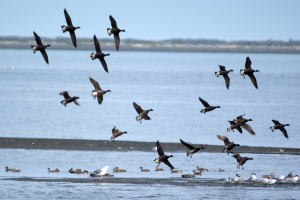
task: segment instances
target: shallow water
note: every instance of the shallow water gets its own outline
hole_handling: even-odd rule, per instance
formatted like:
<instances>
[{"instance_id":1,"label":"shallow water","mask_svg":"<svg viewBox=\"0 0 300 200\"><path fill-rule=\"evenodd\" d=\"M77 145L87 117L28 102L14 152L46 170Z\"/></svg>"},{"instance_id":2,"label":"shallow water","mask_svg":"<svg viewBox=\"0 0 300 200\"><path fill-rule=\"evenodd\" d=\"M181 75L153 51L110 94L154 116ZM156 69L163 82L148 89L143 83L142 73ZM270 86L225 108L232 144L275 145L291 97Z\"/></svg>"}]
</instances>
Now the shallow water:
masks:
<instances>
[{"instance_id":1,"label":"shallow water","mask_svg":"<svg viewBox=\"0 0 300 200\"><path fill-rule=\"evenodd\" d=\"M300 90L299 67L300 57L295 54L257 54L191 53L144 52L110 52L112 56L106 57L109 73L104 71L98 60L92 61L89 56L90 52L73 50L68 51L48 50L50 65L46 64L39 52L32 54L31 50L8 50L0 49L0 78L1 136L16 137L101 139L110 139L111 130L114 126L129 133L117 139L122 140L145 141L179 142L179 138L189 142L208 144L223 144L217 139L216 134L229 136L230 139L242 145L256 146L299 147L298 120ZM226 132L229 125L227 121L245 113L247 118L253 118L250 124L257 135L253 136L244 130L243 134L236 132ZM243 68L246 56L250 56L253 68L261 71L256 73L259 89L255 89L249 78L244 79L239 73L239 69ZM98 105L91 95L93 87L89 80L89 76L98 81L103 89L109 89L113 92L105 94L102 105ZM132 105L133 100L145 109L155 109L149 115L152 119L141 124L135 120L137 114ZM218 64L225 65L227 69L235 69L229 75L231 79L230 90L226 89L223 77L216 78L214 72L219 70ZM62 97L58 93L65 90L69 91L70 96L79 96L80 107L72 103L65 107L60 104ZM285 139L282 133L278 130L271 132L269 127L273 125L272 119L276 119L283 123L291 124L287 129L290 139ZM200 96L212 105L218 105L222 107L206 114L199 113L203 106L198 99Z\"/></svg>"},{"instance_id":2,"label":"shallow water","mask_svg":"<svg viewBox=\"0 0 300 200\"><path fill-rule=\"evenodd\" d=\"M123 178L150 179L169 178L171 182L173 178L178 178L182 176L179 174L172 174L167 166L163 164L159 166L166 170L158 172L154 171L156 165L153 160L157 157L157 152L112 152L108 151L104 152L83 151L39 150L0 149L1 168L0 177L0 193L2 198L7 199L18 198L43 199L56 199L60 198L67 199L102 199L113 198L130 199L134 198L141 199L186 199L188 195L192 199L218 199L222 198L227 199L234 197L238 199L283 199L297 199L298 192L300 188L300 182L290 185L277 183L274 185L249 184L241 183L236 184L232 183L228 186L223 179L230 177L234 177L237 173L244 177L250 177L250 173L255 172L260 180L262 175L274 172L276 178L280 174L286 175L291 171L294 175L299 174L299 169L296 163L300 163L300 156L291 155L242 154L244 156L253 157L255 160L249 161L244 165L244 170L236 168L237 163L233 157L223 153L197 153L191 158L186 157L186 153L172 153L174 157L170 158L170 162L178 169L183 171L182 174L191 173L198 166L209 169L200 176L196 176L195 180L210 182L224 182L224 186L213 186L215 185L205 186L201 185L197 186L182 186L167 184L131 184L124 184L106 183L106 179L112 179L103 177L104 181L85 183L61 182L10 181L12 180L2 180L8 178L17 178L24 177L42 179L58 179L62 178L91 179L99 179L97 178L91 178L87 175L70 174L68 171L71 167L91 171L109 165L108 173L114 174L114 178ZM12 168L21 169L21 173L4 172L6 165ZM116 166L128 170L124 173L114 173L112 169ZM49 166L52 169L59 168L61 173L48 173L47 169ZM152 170L149 172L140 172L139 166ZM187 182L192 179L182 179L182 183ZM220 166L225 172L217 172ZM171 153L164 152L168 155Z\"/></svg>"}]
</instances>

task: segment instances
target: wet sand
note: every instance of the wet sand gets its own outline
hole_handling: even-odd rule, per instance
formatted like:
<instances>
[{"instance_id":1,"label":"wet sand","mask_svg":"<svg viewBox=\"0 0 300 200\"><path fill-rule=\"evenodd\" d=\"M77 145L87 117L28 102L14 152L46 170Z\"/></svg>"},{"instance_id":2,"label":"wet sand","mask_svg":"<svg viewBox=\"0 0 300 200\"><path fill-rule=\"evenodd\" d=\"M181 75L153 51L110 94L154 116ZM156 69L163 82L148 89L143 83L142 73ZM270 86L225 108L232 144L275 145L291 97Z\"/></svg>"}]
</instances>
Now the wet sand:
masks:
<instances>
[{"instance_id":1,"label":"wet sand","mask_svg":"<svg viewBox=\"0 0 300 200\"><path fill-rule=\"evenodd\" d=\"M75 139L69 139L27 138L0 137L0 148L23 149L32 149L55 150L71 150L94 151L138 151L151 152L156 145L156 141L151 142L131 141L117 141L113 142L110 140L97 140ZM291 154L300 155L300 148L269 147L240 146L234 148L232 152L239 153L269 154ZM161 143L165 152L186 152L189 150L180 143ZM215 145L203 144L206 148L200 152L219 153L223 152L224 146L222 145ZM192 144L194 147L200 144Z\"/></svg>"},{"instance_id":2,"label":"wet sand","mask_svg":"<svg viewBox=\"0 0 300 200\"><path fill-rule=\"evenodd\" d=\"M46 182L58 182L81 183L89 183L112 184L127 184L160 185L185 186L198 186L221 187L237 187L235 186L244 187L258 187L267 188L271 187L274 188L291 187L296 188L300 186L300 184L298 183L276 182L277 183L272 185L264 184L259 181L255 182L251 181L248 181L236 183L232 182L230 183L226 183L225 179L203 179L199 177L193 178L182 178L180 174L178 178L114 178L110 178L102 177L103 180L99 180L98 178L54 178L56 179L48 178L29 178L25 177L13 178L5 178L1 180L25 181Z\"/></svg>"}]
</instances>

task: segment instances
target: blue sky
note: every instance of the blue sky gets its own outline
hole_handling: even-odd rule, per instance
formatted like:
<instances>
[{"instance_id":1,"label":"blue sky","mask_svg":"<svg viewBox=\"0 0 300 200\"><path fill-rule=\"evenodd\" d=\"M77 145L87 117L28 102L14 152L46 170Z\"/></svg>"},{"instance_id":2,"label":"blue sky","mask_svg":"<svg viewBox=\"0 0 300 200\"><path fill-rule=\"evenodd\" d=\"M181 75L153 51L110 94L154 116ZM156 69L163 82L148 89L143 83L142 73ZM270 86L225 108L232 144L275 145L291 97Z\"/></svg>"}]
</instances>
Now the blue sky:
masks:
<instances>
[{"instance_id":1,"label":"blue sky","mask_svg":"<svg viewBox=\"0 0 300 200\"><path fill-rule=\"evenodd\" d=\"M159 40L175 38L210 39L231 40L268 40L268 39L289 41L289 39L300 40L300 26L299 22L300 16L300 1L296 0L283 1L273 0L253 0L249 1L237 0L221 0L199 1L190 0L185 1L165 0L140 1L136 0L127 1L123 0L87 1L63 1L59 0L43 1L35 1L31 0L23 1L13 1L1 1L0 12L1 21L0 19L1 30L0 36L8 36L12 35L25 36L33 36L33 31L35 31L42 37L49 37L64 36L69 37L68 33L63 34L59 26L67 24L64 17L63 9L66 8L72 20L73 25L82 27L76 33L77 37L92 37L95 33L98 38L108 38L106 28L110 27L109 15L111 14L117 21L119 28L127 30L121 34L121 38L130 38L150 40Z\"/></svg>"}]
</instances>

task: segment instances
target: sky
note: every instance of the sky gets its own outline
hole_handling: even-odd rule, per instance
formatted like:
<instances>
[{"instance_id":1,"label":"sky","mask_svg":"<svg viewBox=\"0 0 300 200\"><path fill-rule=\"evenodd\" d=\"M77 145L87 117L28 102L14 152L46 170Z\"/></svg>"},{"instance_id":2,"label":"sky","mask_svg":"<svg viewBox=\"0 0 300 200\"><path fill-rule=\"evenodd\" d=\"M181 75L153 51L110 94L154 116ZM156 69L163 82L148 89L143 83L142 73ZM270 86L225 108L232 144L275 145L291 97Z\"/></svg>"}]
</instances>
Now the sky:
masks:
<instances>
[{"instance_id":1,"label":"sky","mask_svg":"<svg viewBox=\"0 0 300 200\"><path fill-rule=\"evenodd\" d=\"M89 38L96 34L98 38L109 38L106 29L110 27L109 14L114 17L120 29L125 29L126 33L121 33L121 38L128 38L148 40L159 40L179 38L187 39L215 39L231 41L238 40L281 40L288 41L289 39L300 40L300 23L299 25L300 14L299 10L300 6L300 0L291 0L287 1L281 0L213 0L189 0L185 1L173 0L154 0L148 1L132 0L128 1L122 0L114 0L64 1L60 0L42 1L34 0L18 1L13 0L9 1L1 1L0 12L0 21L1 31L0 36L33 36L33 30L41 37L47 37L54 38L58 36L65 37L69 37L69 33L62 33L61 29L61 25L66 25L63 9L66 8L72 20L74 26L79 26L82 28L76 31L77 38L82 37Z\"/></svg>"}]
</instances>

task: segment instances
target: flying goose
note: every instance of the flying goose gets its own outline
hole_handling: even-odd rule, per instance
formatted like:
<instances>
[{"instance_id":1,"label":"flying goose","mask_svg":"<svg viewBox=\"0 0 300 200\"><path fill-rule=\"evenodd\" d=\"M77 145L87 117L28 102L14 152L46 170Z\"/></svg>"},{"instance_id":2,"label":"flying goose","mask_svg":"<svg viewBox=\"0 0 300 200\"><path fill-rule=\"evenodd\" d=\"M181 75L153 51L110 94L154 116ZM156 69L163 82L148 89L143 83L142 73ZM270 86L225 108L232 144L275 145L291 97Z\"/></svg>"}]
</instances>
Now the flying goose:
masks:
<instances>
[{"instance_id":1,"label":"flying goose","mask_svg":"<svg viewBox=\"0 0 300 200\"><path fill-rule=\"evenodd\" d=\"M220 140L224 141L225 147L223 151L223 152L227 152L229 156L229 154L230 150L234 148L236 146L241 146L238 144L233 143L235 142L230 142L228 138L229 137L218 135L217 136Z\"/></svg>"},{"instance_id":2,"label":"flying goose","mask_svg":"<svg viewBox=\"0 0 300 200\"><path fill-rule=\"evenodd\" d=\"M291 126L288 124L282 124L278 121L276 120L271 120L273 121L275 125L270 127L270 128L272 131L272 132L276 129L280 129L281 131L287 139L289 139L288 136L286 129L283 127L287 126Z\"/></svg>"},{"instance_id":3,"label":"flying goose","mask_svg":"<svg viewBox=\"0 0 300 200\"><path fill-rule=\"evenodd\" d=\"M32 33L34 34L37 45L31 45L31 47L33 51L34 55L35 53L35 52L39 50L41 53L43 57L47 64L49 64L48 58L47 54L45 50L48 47L52 45L47 44L49 45L43 45L41 40L39 36L34 32Z\"/></svg>"},{"instance_id":4,"label":"flying goose","mask_svg":"<svg viewBox=\"0 0 300 200\"><path fill-rule=\"evenodd\" d=\"M68 26L62 25L61 27L64 34L67 31L69 31L73 44L75 47L76 48L77 48L76 39L75 31L76 29L80 29L80 27L74 27L72 23L71 19L66 9L64 9L64 13Z\"/></svg>"},{"instance_id":5,"label":"flying goose","mask_svg":"<svg viewBox=\"0 0 300 200\"><path fill-rule=\"evenodd\" d=\"M117 27L117 23L114 18L110 15L109 17L110 19L112 28L107 28L107 32L109 36L112 34L114 34L114 38L115 42L116 50L119 51L120 41L119 33L121 32L125 32L125 30L122 30Z\"/></svg>"},{"instance_id":6,"label":"flying goose","mask_svg":"<svg viewBox=\"0 0 300 200\"><path fill-rule=\"evenodd\" d=\"M136 121L140 121L141 124L142 121L140 120L145 119L143 120L148 120L152 119L148 116L149 111L153 111L153 109L145 110L142 109L139 105L134 102L133 101L133 106L139 115L140 116L136 116Z\"/></svg>"},{"instance_id":7,"label":"flying goose","mask_svg":"<svg viewBox=\"0 0 300 200\"><path fill-rule=\"evenodd\" d=\"M112 139L114 143L115 138L116 138L124 134L128 134L127 133L126 131L122 132L118 130L120 129L115 128L117 127L115 125L113 129L112 128L112 133L113 135L111 137L111 141Z\"/></svg>"},{"instance_id":8,"label":"flying goose","mask_svg":"<svg viewBox=\"0 0 300 200\"><path fill-rule=\"evenodd\" d=\"M245 69L241 69L240 72L241 75L244 76L244 80L245 78L245 76L248 75L252 82L254 86L258 89L258 87L256 79L253 73L255 72L259 72L259 70L253 70L251 67L252 62L251 61L249 57L246 58Z\"/></svg>"},{"instance_id":9,"label":"flying goose","mask_svg":"<svg viewBox=\"0 0 300 200\"><path fill-rule=\"evenodd\" d=\"M109 56L110 55L109 53L107 54L102 53L99 42L95 34L94 36L94 42L95 46L96 54L95 53L91 53L90 58L91 56L92 61L93 60L97 58L99 59L105 71L108 73L108 70L107 65L104 58L105 56Z\"/></svg>"},{"instance_id":10,"label":"flying goose","mask_svg":"<svg viewBox=\"0 0 300 200\"><path fill-rule=\"evenodd\" d=\"M93 90L91 94L94 98L94 100L97 96L98 100L98 103L101 104L103 100L103 95L107 93L107 92L111 92L111 90L102 90L98 82L93 79L90 77L89 76L90 81L93 85L95 89Z\"/></svg>"},{"instance_id":11,"label":"flying goose","mask_svg":"<svg viewBox=\"0 0 300 200\"><path fill-rule=\"evenodd\" d=\"M204 149L206 148L202 146L204 145L199 145L196 147L193 146L187 143L180 139L181 143L185 146L191 150L187 152L187 156L191 156L189 157L192 158L192 154L196 153L197 152L202 149Z\"/></svg>"},{"instance_id":12,"label":"flying goose","mask_svg":"<svg viewBox=\"0 0 300 200\"><path fill-rule=\"evenodd\" d=\"M231 129L234 133L234 129L236 129L241 133L242 133L241 124L235 122L235 120L231 121L227 121L232 125L228 128L227 127L227 131L228 133Z\"/></svg>"},{"instance_id":13,"label":"flying goose","mask_svg":"<svg viewBox=\"0 0 300 200\"><path fill-rule=\"evenodd\" d=\"M242 117L246 114L244 114L239 116L235 119L237 120L234 120L235 123L240 124L240 126L249 132L250 134L255 135L256 135L255 133L252 129L250 125L246 124L246 122L250 121L254 121L251 119L246 119Z\"/></svg>"},{"instance_id":14,"label":"flying goose","mask_svg":"<svg viewBox=\"0 0 300 200\"><path fill-rule=\"evenodd\" d=\"M206 107L200 111L200 112L205 114L206 112L214 110L216 108L220 108L220 106L210 106L206 101L199 97L199 99L203 105L204 106Z\"/></svg>"},{"instance_id":15,"label":"flying goose","mask_svg":"<svg viewBox=\"0 0 300 200\"><path fill-rule=\"evenodd\" d=\"M243 157L240 156L240 154L236 154L232 156L235 158L236 158L238 163L237 168L239 169L241 165L243 170L244 170L243 165L248 160L253 160L253 158Z\"/></svg>"},{"instance_id":16,"label":"flying goose","mask_svg":"<svg viewBox=\"0 0 300 200\"><path fill-rule=\"evenodd\" d=\"M80 98L75 96L74 97L70 97L67 91L62 91L64 92L60 92L59 94L64 96L65 100L63 100L59 103L61 103L65 106L69 103L73 102L77 105L80 106L80 105L77 100L78 99Z\"/></svg>"},{"instance_id":17,"label":"flying goose","mask_svg":"<svg viewBox=\"0 0 300 200\"><path fill-rule=\"evenodd\" d=\"M220 71L216 72L215 71L215 75L217 75L217 77L221 75L223 75L226 85L227 89L229 89L230 79L228 75L229 72L233 71L232 69L228 71L225 69L225 66L219 65L220 69Z\"/></svg>"},{"instance_id":18,"label":"flying goose","mask_svg":"<svg viewBox=\"0 0 300 200\"><path fill-rule=\"evenodd\" d=\"M156 164L157 163L158 164L157 167L159 166L161 162L162 162L171 168L172 171L174 168L170 162L169 163L168 158L173 157L173 155L167 156L165 155L163 150L158 140L156 143L156 144L159 157L154 160Z\"/></svg>"}]
</instances>

